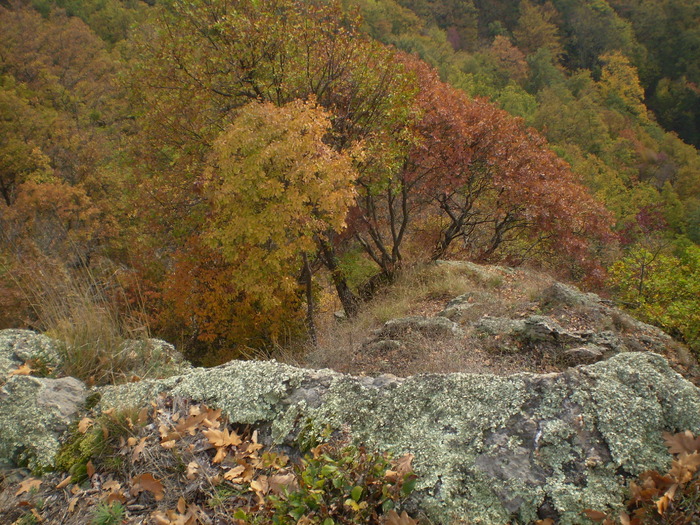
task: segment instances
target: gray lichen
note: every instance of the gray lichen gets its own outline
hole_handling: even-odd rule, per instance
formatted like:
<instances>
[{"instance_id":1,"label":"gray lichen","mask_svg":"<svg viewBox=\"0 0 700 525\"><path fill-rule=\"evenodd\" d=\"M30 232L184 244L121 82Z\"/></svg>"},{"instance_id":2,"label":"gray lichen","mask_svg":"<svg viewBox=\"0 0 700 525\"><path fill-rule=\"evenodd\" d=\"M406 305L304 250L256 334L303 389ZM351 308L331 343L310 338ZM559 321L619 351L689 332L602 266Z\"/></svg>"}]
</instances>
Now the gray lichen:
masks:
<instances>
[{"instance_id":1,"label":"gray lichen","mask_svg":"<svg viewBox=\"0 0 700 525\"><path fill-rule=\"evenodd\" d=\"M376 379L351 377L328 371L303 370L273 362L234 362L212 370L195 370L187 375L158 382L105 388L100 406L129 405L146 400L160 392L186 397L220 407L236 423L270 423L273 439L280 443L297 435L301 426L320 435L325 428L349 428L356 439L383 450L415 454L414 466L419 476L415 501L436 523L449 523L453 516L465 517L475 523L494 523L517 519L524 522L535 519L546 497L558 512L561 524L581 523L583 508L600 508L619 502L624 488L619 469L635 474L649 468L663 468L669 460L660 434L665 430L700 430L700 395L698 389L675 373L661 356L645 353L624 353L602 362L556 374L520 374L506 377L468 374L423 375L402 379L385 376Z\"/></svg>"}]
</instances>

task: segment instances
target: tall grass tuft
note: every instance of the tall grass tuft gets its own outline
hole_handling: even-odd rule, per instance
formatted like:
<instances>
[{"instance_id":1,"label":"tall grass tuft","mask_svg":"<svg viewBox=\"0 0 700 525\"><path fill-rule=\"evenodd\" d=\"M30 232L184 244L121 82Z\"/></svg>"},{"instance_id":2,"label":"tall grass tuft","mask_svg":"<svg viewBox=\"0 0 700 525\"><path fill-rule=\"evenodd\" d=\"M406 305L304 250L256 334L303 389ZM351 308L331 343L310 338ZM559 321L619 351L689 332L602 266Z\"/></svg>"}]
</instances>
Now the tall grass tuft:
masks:
<instances>
[{"instance_id":1,"label":"tall grass tuft","mask_svg":"<svg viewBox=\"0 0 700 525\"><path fill-rule=\"evenodd\" d=\"M123 283L125 271L106 261L90 267L70 268L63 264L47 258L31 257L31 263L15 266L11 271L16 282L30 304L33 315L29 323L30 327L45 333L58 341L62 360L59 374L76 377L90 384L111 384L129 381L136 377L164 375L172 356L165 355L163 349L149 340L150 333L141 296L128 293Z\"/></svg>"}]
</instances>

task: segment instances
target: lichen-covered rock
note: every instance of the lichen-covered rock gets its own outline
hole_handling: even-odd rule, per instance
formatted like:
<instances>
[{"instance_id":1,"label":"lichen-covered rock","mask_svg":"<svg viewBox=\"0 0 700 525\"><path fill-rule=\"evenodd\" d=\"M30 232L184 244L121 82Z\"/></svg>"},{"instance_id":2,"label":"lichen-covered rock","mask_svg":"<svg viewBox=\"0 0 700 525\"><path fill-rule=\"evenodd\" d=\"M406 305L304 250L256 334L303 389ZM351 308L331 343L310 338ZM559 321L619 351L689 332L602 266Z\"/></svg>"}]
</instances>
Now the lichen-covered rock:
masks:
<instances>
[{"instance_id":1,"label":"lichen-covered rock","mask_svg":"<svg viewBox=\"0 0 700 525\"><path fill-rule=\"evenodd\" d=\"M401 339L406 337L413 333L422 335L428 337L458 337L464 334L457 324L449 319L440 316L432 317L413 316L402 318L389 320L375 334L376 338L381 339Z\"/></svg>"},{"instance_id":2,"label":"lichen-covered rock","mask_svg":"<svg viewBox=\"0 0 700 525\"><path fill-rule=\"evenodd\" d=\"M563 525L583 522L581 511L586 508L602 509L621 502L625 481L621 473L636 475L645 470L666 468L669 458L662 440L662 431L700 430L700 390L673 371L663 357L650 353L625 353L589 366L574 368L555 374L519 374L506 377L470 374L421 375L402 379L391 376L357 378L325 370L305 370L272 362L234 362L209 370L196 369L184 376L104 388L99 408L142 405L162 391L219 407L236 423L259 424L268 429L267 439L280 443L292 443L300 433L321 433L325 427L348 428L356 439L382 449L416 454L414 463L419 480L412 504L426 513L434 523L452 523L456 516L473 523L529 522L544 517L554 517Z\"/></svg>"},{"instance_id":3,"label":"lichen-covered rock","mask_svg":"<svg viewBox=\"0 0 700 525\"><path fill-rule=\"evenodd\" d=\"M457 323L462 318L464 314L474 306L475 294L471 293L467 293L456 297L448 302L443 310L438 315L438 316L447 318Z\"/></svg>"},{"instance_id":4,"label":"lichen-covered rock","mask_svg":"<svg viewBox=\"0 0 700 525\"><path fill-rule=\"evenodd\" d=\"M591 344L565 350L562 355L562 360L570 366L574 366L590 364L601 360L604 356L605 348L595 345Z\"/></svg>"},{"instance_id":5,"label":"lichen-covered rock","mask_svg":"<svg viewBox=\"0 0 700 525\"><path fill-rule=\"evenodd\" d=\"M601 301L600 297L592 293L581 292L577 287L556 282L550 286L543 290L540 296L540 302L543 304L572 306L587 306L589 307L599 305Z\"/></svg>"},{"instance_id":6,"label":"lichen-covered rock","mask_svg":"<svg viewBox=\"0 0 700 525\"><path fill-rule=\"evenodd\" d=\"M6 377L11 371L16 369L27 361L32 360L39 362L49 368L55 368L60 364L61 360L55 341L44 335L29 330L13 329L0 330L0 379Z\"/></svg>"},{"instance_id":7,"label":"lichen-covered rock","mask_svg":"<svg viewBox=\"0 0 700 525\"><path fill-rule=\"evenodd\" d=\"M0 389L0 464L27 464L30 468L42 470L53 465L54 458L60 446L61 438L84 404L87 394L86 386L76 379L68 377L59 379L37 378L30 376L13 376Z\"/></svg>"}]
</instances>

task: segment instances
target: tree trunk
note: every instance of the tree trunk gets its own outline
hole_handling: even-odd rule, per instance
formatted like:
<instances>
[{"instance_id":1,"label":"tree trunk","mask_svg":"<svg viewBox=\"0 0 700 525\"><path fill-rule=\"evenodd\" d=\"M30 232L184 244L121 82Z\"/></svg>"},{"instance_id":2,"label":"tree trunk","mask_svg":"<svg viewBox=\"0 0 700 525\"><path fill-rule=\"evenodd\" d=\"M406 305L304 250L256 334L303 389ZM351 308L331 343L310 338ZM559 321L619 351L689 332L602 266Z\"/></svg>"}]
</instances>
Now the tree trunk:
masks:
<instances>
[{"instance_id":1,"label":"tree trunk","mask_svg":"<svg viewBox=\"0 0 700 525\"><path fill-rule=\"evenodd\" d=\"M314 303L312 283L312 273L306 253L303 253L303 270L302 277L305 285L306 299L307 303L306 324L310 339L315 348L318 344L314 318Z\"/></svg>"},{"instance_id":2,"label":"tree trunk","mask_svg":"<svg viewBox=\"0 0 700 525\"><path fill-rule=\"evenodd\" d=\"M359 308L359 302L357 298L350 289L339 265L333 246L327 240L320 240L321 258L325 266L331 273L332 279L339 299L348 318L354 317L358 314Z\"/></svg>"}]
</instances>

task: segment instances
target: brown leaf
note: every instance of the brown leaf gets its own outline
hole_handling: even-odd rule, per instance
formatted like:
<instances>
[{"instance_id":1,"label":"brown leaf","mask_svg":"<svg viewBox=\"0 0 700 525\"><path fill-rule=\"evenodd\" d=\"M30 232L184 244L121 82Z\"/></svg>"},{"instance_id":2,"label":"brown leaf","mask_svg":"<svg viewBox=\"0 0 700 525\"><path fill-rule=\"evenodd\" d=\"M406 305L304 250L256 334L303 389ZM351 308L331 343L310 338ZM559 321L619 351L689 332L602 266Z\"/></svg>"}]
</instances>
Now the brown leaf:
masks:
<instances>
[{"instance_id":1,"label":"brown leaf","mask_svg":"<svg viewBox=\"0 0 700 525\"><path fill-rule=\"evenodd\" d=\"M79 496L75 496L69 500L68 511L69 513L73 513L75 509L75 507L79 500Z\"/></svg>"},{"instance_id":2,"label":"brown leaf","mask_svg":"<svg viewBox=\"0 0 700 525\"><path fill-rule=\"evenodd\" d=\"M386 525L416 525L419 523L412 518L404 510L400 516L393 508L387 514Z\"/></svg>"},{"instance_id":3,"label":"brown leaf","mask_svg":"<svg viewBox=\"0 0 700 525\"><path fill-rule=\"evenodd\" d=\"M241 439L235 431L231 432L227 429L221 430L212 429L201 432L209 441L213 446L218 447L236 446L242 443Z\"/></svg>"},{"instance_id":4,"label":"brown leaf","mask_svg":"<svg viewBox=\"0 0 700 525\"><path fill-rule=\"evenodd\" d=\"M92 478L95 474L96 470L91 460L89 460L86 465L86 470L88 477L88 478Z\"/></svg>"},{"instance_id":5,"label":"brown leaf","mask_svg":"<svg viewBox=\"0 0 700 525\"><path fill-rule=\"evenodd\" d=\"M19 375L30 375L33 370L30 367L27 363L24 363L16 369L11 371L9 374L10 376Z\"/></svg>"},{"instance_id":6,"label":"brown leaf","mask_svg":"<svg viewBox=\"0 0 700 525\"><path fill-rule=\"evenodd\" d=\"M177 510L180 514L184 514L186 510L186 503L185 499L181 496L178 500L177 506Z\"/></svg>"},{"instance_id":7,"label":"brown leaf","mask_svg":"<svg viewBox=\"0 0 700 525\"><path fill-rule=\"evenodd\" d=\"M15 494L16 497L24 493L26 493L33 489L38 489L42 482L41 480L32 478L28 478L20 483L19 488Z\"/></svg>"},{"instance_id":8,"label":"brown leaf","mask_svg":"<svg viewBox=\"0 0 700 525\"><path fill-rule=\"evenodd\" d=\"M293 473L289 473L285 474L277 474L269 477L268 479L270 486L270 491L274 494L278 495L283 493L284 489L286 489L290 492L298 488L298 485L296 477Z\"/></svg>"},{"instance_id":9,"label":"brown leaf","mask_svg":"<svg viewBox=\"0 0 700 525\"><path fill-rule=\"evenodd\" d=\"M105 500L107 504L111 504L117 501L123 504L126 503L127 499L125 495L124 495L122 491L114 491L109 494Z\"/></svg>"},{"instance_id":10,"label":"brown leaf","mask_svg":"<svg viewBox=\"0 0 700 525\"><path fill-rule=\"evenodd\" d=\"M396 464L396 469L400 477L404 477L408 473L412 472L412 462L415 457L413 454L405 454L397 459L395 462Z\"/></svg>"},{"instance_id":11,"label":"brown leaf","mask_svg":"<svg viewBox=\"0 0 700 525\"><path fill-rule=\"evenodd\" d=\"M676 434L664 433L664 440L669 449L672 454L678 454L685 453L690 454L694 452L700 452L700 437L694 438L693 434L688 430Z\"/></svg>"},{"instance_id":12,"label":"brown leaf","mask_svg":"<svg viewBox=\"0 0 700 525\"><path fill-rule=\"evenodd\" d=\"M602 521L606 519L607 517L607 513L590 509L585 509L583 512L588 518L594 521Z\"/></svg>"},{"instance_id":13,"label":"brown leaf","mask_svg":"<svg viewBox=\"0 0 700 525\"><path fill-rule=\"evenodd\" d=\"M71 475L67 475L59 484L56 485L55 489L60 489L64 488L70 484L72 477Z\"/></svg>"},{"instance_id":14,"label":"brown leaf","mask_svg":"<svg viewBox=\"0 0 700 525\"><path fill-rule=\"evenodd\" d=\"M199 464L195 461L191 461L187 466L186 476L188 480L194 480L197 476L199 468Z\"/></svg>"},{"instance_id":15,"label":"brown leaf","mask_svg":"<svg viewBox=\"0 0 700 525\"><path fill-rule=\"evenodd\" d=\"M238 483L243 481L242 474L246 471L246 466L242 465L239 465L227 471L224 475L224 479L225 479L234 483Z\"/></svg>"},{"instance_id":16,"label":"brown leaf","mask_svg":"<svg viewBox=\"0 0 700 525\"><path fill-rule=\"evenodd\" d=\"M164 496L164 489L162 483L158 480L150 473L145 473L132 478L132 482L131 495L136 496L143 491L148 491L152 493L156 501L162 500Z\"/></svg>"},{"instance_id":17,"label":"brown leaf","mask_svg":"<svg viewBox=\"0 0 700 525\"><path fill-rule=\"evenodd\" d=\"M545 518L547 519L537 520L535 523L535 525L555 525L555 521L551 518Z\"/></svg>"},{"instance_id":18,"label":"brown leaf","mask_svg":"<svg viewBox=\"0 0 700 525\"><path fill-rule=\"evenodd\" d=\"M93 425L94 421L93 419L86 417L85 416L78 424L78 430L80 433L85 434L89 428Z\"/></svg>"},{"instance_id":19,"label":"brown leaf","mask_svg":"<svg viewBox=\"0 0 700 525\"><path fill-rule=\"evenodd\" d=\"M137 420L140 425L146 425L144 424L148 421L149 413L149 408L147 407L143 407L139 412Z\"/></svg>"},{"instance_id":20,"label":"brown leaf","mask_svg":"<svg viewBox=\"0 0 700 525\"><path fill-rule=\"evenodd\" d=\"M138 445L136 445L132 453L132 460L135 464L139 459L147 444L148 436L143 436Z\"/></svg>"}]
</instances>

